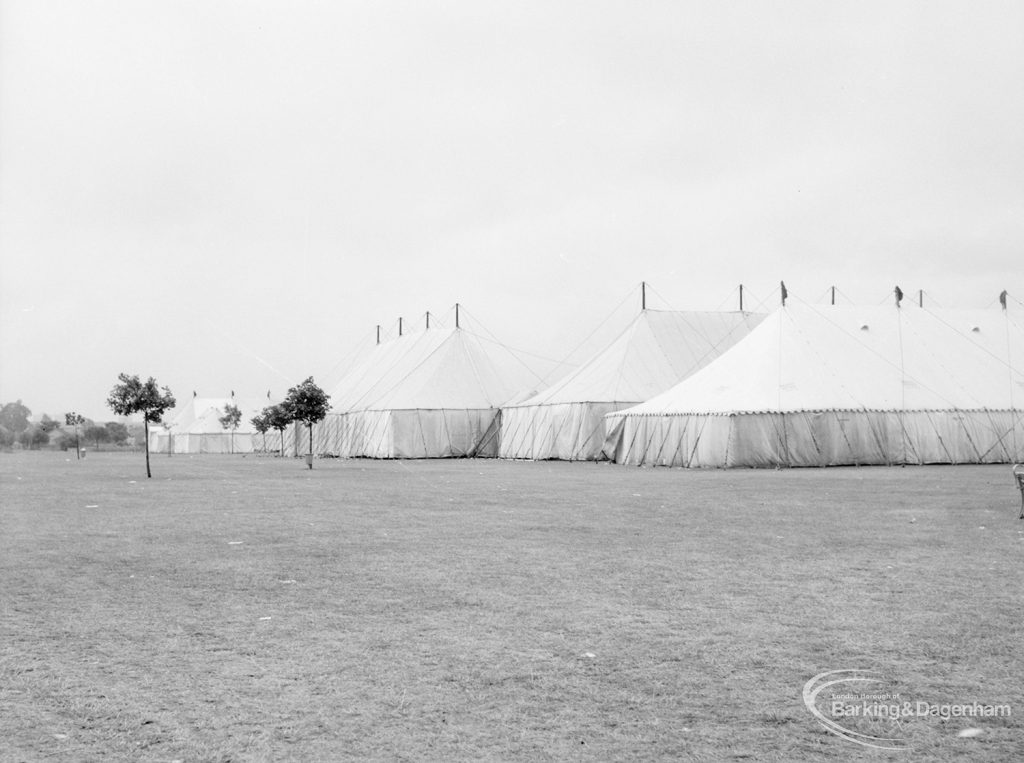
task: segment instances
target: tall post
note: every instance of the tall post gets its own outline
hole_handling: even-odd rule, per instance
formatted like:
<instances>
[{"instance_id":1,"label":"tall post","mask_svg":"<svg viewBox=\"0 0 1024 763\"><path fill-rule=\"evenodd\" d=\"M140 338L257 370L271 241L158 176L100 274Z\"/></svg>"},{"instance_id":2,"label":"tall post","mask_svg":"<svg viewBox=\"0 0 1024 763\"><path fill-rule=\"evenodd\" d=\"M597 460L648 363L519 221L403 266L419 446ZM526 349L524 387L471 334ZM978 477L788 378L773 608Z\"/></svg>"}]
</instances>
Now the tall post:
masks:
<instances>
[{"instance_id":1,"label":"tall post","mask_svg":"<svg viewBox=\"0 0 1024 763\"><path fill-rule=\"evenodd\" d=\"M642 309L642 310L646 310L646 284L643 280L641 283Z\"/></svg>"},{"instance_id":2,"label":"tall post","mask_svg":"<svg viewBox=\"0 0 1024 763\"><path fill-rule=\"evenodd\" d=\"M380 336L381 326L378 324L376 327L376 344L379 345L380 343ZM269 397L269 391L268 393L268 399Z\"/></svg>"},{"instance_id":3,"label":"tall post","mask_svg":"<svg viewBox=\"0 0 1024 763\"><path fill-rule=\"evenodd\" d=\"M836 287L832 285L831 290L831 305L834 306L835 304L835 295Z\"/></svg>"},{"instance_id":4,"label":"tall post","mask_svg":"<svg viewBox=\"0 0 1024 763\"><path fill-rule=\"evenodd\" d=\"M402 323L402 319L400 316L398 319L398 333L400 337L402 336L403 328Z\"/></svg>"},{"instance_id":5,"label":"tall post","mask_svg":"<svg viewBox=\"0 0 1024 763\"><path fill-rule=\"evenodd\" d=\"M918 293L919 301L919 307L923 307L923 290L919 290L919 295Z\"/></svg>"},{"instance_id":6,"label":"tall post","mask_svg":"<svg viewBox=\"0 0 1024 763\"><path fill-rule=\"evenodd\" d=\"M426 313L426 329L430 329L430 313L428 310Z\"/></svg>"},{"instance_id":7,"label":"tall post","mask_svg":"<svg viewBox=\"0 0 1024 763\"><path fill-rule=\"evenodd\" d=\"M151 478L151 476L149 446L149 438L148 417L147 412L144 411L144 427L145 447L147 474L147 478Z\"/></svg>"},{"instance_id":8,"label":"tall post","mask_svg":"<svg viewBox=\"0 0 1024 763\"><path fill-rule=\"evenodd\" d=\"M460 307L459 303L455 303L455 327L458 329L460 326L460 318L459 311Z\"/></svg>"},{"instance_id":9,"label":"tall post","mask_svg":"<svg viewBox=\"0 0 1024 763\"><path fill-rule=\"evenodd\" d=\"M743 310L743 286L741 283L739 286L739 311L742 312Z\"/></svg>"}]
</instances>

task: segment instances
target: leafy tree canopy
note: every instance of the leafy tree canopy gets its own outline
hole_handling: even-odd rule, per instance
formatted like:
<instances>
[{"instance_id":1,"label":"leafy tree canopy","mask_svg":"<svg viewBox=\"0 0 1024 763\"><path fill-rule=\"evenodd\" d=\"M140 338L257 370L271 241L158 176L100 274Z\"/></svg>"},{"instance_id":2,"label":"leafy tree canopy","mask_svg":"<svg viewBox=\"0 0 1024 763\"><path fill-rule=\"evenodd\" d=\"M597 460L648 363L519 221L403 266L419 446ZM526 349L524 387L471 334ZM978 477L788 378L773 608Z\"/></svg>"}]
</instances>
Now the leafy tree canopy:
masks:
<instances>
[{"instance_id":1,"label":"leafy tree canopy","mask_svg":"<svg viewBox=\"0 0 1024 763\"><path fill-rule=\"evenodd\" d=\"M218 419L221 426L225 429L235 430L240 426L242 415L241 409L229 403L225 408L225 414Z\"/></svg>"},{"instance_id":2,"label":"leafy tree canopy","mask_svg":"<svg viewBox=\"0 0 1024 763\"><path fill-rule=\"evenodd\" d=\"M250 419L250 422L256 431L261 434L265 434L271 427L266 408L260 414Z\"/></svg>"},{"instance_id":3,"label":"leafy tree canopy","mask_svg":"<svg viewBox=\"0 0 1024 763\"><path fill-rule=\"evenodd\" d=\"M117 414L126 416L138 413L143 413L145 420L151 423L159 423L165 411L173 407L176 401L168 387L159 388L153 376L144 383L140 381L139 376L122 373L118 377L120 381L111 391L106 404Z\"/></svg>"},{"instance_id":4,"label":"leafy tree canopy","mask_svg":"<svg viewBox=\"0 0 1024 763\"><path fill-rule=\"evenodd\" d=\"M266 419L270 427L281 432L288 427L294 420L288 410L281 404L277 404L263 409L263 415Z\"/></svg>"},{"instance_id":5,"label":"leafy tree canopy","mask_svg":"<svg viewBox=\"0 0 1024 763\"><path fill-rule=\"evenodd\" d=\"M21 433L28 429L31 410L19 400L17 402L4 404L0 411L0 426L15 434Z\"/></svg>"},{"instance_id":6,"label":"leafy tree canopy","mask_svg":"<svg viewBox=\"0 0 1024 763\"><path fill-rule=\"evenodd\" d=\"M104 424L109 436L110 442L120 445L126 442L130 436L127 428L124 424L117 422L109 422Z\"/></svg>"},{"instance_id":7,"label":"leafy tree canopy","mask_svg":"<svg viewBox=\"0 0 1024 763\"><path fill-rule=\"evenodd\" d=\"M320 387L315 384L313 377L309 377L300 385L290 388L282 405L293 421L300 421L311 426L325 417L330 409L330 397Z\"/></svg>"},{"instance_id":8,"label":"leafy tree canopy","mask_svg":"<svg viewBox=\"0 0 1024 763\"><path fill-rule=\"evenodd\" d=\"M65 422L66 426L77 426L85 423L86 419L82 415L72 411L72 412L65 413Z\"/></svg>"},{"instance_id":9,"label":"leafy tree canopy","mask_svg":"<svg viewBox=\"0 0 1024 763\"><path fill-rule=\"evenodd\" d=\"M110 438L110 434L106 427L97 425L92 425L87 427L84 434L85 434L86 439L92 441L97 447L104 442L108 442Z\"/></svg>"},{"instance_id":10,"label":"leafy tree canopy","mask_svg":"<svg viewBox=\"0 0 1024 763\"><path fill-rule=\"evenodd\" d=\"M24 447L35 450L49 443L49 434L40 427L32 427L20 433L18 440Z\"/></svg>"}]
</instances>

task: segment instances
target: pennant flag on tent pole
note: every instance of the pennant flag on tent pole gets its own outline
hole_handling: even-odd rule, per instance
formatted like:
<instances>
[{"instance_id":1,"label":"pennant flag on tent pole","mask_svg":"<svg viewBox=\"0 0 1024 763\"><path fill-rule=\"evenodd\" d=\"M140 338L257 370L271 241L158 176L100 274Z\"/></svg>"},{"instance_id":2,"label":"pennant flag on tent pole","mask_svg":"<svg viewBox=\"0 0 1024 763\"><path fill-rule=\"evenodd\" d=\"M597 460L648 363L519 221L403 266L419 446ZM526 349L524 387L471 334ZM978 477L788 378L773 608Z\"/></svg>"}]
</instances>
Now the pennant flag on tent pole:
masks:
<instances>
[{"instance_id":1,"label":"pennant flag on tent pole","mask_svg":"<svg viewBox=\"0 0 1024 763\"><path fill-rule=\"evenodd\" d=\"M781 301L783 306L785 306L785 303L788 296L788 292L785 285L783 281L780 281Z\"/></svg>"},{"instance_id":2,"label":"pennant flag on tent pole","mask_svg":"<svg viewBox=\"0 0 1024 763\"><path fill-rule=\"evenodd\" d=\"M999 301L1001 306L1003 310L1007 310L1007 298L1008 294L1006 290L1003 290L999 296Z\"/></svg>"}]
</instances>

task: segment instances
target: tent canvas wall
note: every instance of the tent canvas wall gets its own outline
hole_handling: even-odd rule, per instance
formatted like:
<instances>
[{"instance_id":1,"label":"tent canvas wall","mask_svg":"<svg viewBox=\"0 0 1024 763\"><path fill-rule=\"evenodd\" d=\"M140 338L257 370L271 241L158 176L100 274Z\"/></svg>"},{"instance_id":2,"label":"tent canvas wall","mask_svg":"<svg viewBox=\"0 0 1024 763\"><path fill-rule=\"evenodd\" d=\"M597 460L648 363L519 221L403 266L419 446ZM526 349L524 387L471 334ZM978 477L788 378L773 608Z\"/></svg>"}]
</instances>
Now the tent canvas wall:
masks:
<instances>
[{"instance_id":1,"label":"tent canvas wall","mask_svg":"<svg viewBox=\"0 0 1024 763\"><path fill-rule=\"evenodd\" d=\"M488 457L496 456L500 405L529 382L527 369L504 348L463 329L433 328L410 333L377 345L331 391L332 412L314 428L314 449L318 454L345 457L397 458Z\"/></svg>"},{"instance_id":2,"label":"tent canvas wall","mask_svg":"<svg viewBox=\"0 0 1024 763\"><path fill-rule=\"evenodd\" d=\"M1019 318L1003 310L931 310L914 307L819 307L796 305L779 309L727 353L690 378L646 402L606 417L607 449L619 463L701 467L819 466L853 464L987 463L1024 460L1024 424L1020 402L1024 401L1024 332Z\"/></svg>"},{"instance_id":3,"label":"tent canvas wall","mask_svg":"<svg viewBox=\"0 0 1024 763\"><path fill-rule=\"evenodd\" d=\"M521 403L502 408L500 454L504 458L582 460L601 459L604 443L604 415L636 404L662 392L707 364L746 335L763 319L763 315L746 312L691 312L643 310L610 345L554 385Z\"/></svg>"},{"instance_id":4,"label":"tent canvas wall","mask_svg":"<svg viewBox=\"0 0 1024 763\"><path fill-rule=\"evenodd\" d=\"M193 396L180 408L173 409L165 419L170 424L169 428L158 425L150 425L150 452L191 454L208 453L249 453L253 451L255 432L249 420L260 411L253 403L236 398L210 398ZM241 409L242 418L238 429L233 432L222 427L219 421L229 403Z\"/></svg>"}]
</instances>

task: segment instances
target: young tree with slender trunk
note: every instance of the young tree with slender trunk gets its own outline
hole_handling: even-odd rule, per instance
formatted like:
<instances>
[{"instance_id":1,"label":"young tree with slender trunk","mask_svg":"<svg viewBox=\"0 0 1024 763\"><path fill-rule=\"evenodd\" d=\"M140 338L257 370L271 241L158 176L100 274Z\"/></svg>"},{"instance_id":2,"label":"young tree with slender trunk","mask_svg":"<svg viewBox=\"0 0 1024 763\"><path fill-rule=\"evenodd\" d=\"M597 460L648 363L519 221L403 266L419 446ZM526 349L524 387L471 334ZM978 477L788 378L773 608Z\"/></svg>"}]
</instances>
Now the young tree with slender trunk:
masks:
<instances>
[{"instance_id":1,"label":"young tree with slender trunk","mask_svg":"<svg viewBox=\"0 0 1024 763\"><path fill-rule=\"evenodd\" d=\"M267 451L266 433L271 428L266 407L260 414L250 419L250 422L255 430L262 435L263 443L263 452Z\"/></svg>"},{"instance_id":2,"label":"young tree with slender trunk","mask_svg":"<svg viewBox=\"0 0 1024 763\"><path fill-rule=\"evenodd\" d=\"M309 377L297 387L290 388L282 405L286 410L293 421L298 421L307 425L309 432L309 449L308 466L312 470L313 450L313 441L312 428L314 424L322 420L330 409L329 396L314 382L313 377Z\"/></svg>"},{"instance_id":3,"label":"young tree with slender trunk","mask_svg":"<svg viewBox=\"0 0 1024 763\"><path fill-rule=\"evenodd\" d=\"M111 391L106 404L118 415L127 416L142 412L144 420L146 464L147 478L151 478L150 459L148 436L150 423L160 423L164 413L175 405L176 401L168 387L159 388L154 378L150 377L145 383L141 382L138 375L130 376L122 372L118 377L120 381Z\"/></svg>"},{"instance_id":4,"label":"young tree with slender trunk","mask_svg":"<svg viewBox=\"0 0 1024 763\"><path fill-rule=\"evenodd\" d=\"M283 406L283 404L276 404L263 409L262 415L266 420L270 428L277 430L280 436L280 456L284 458L284 432L293 420L288 412Z\"/></svg>"},{"instance_id":5,"label":"young tree with slender trunk","mask_svg":"<svg viewBox=\"0 0 1024 763\"><path fill-rule=\"evenodd\" d=\"M241 410L236 406L230 403L225 406L225 414L218 419L219 422L223 429L230 430L229 452L233 454L233 436L236 429L239 428L242 416Z\"/></svg>"},{"instance_id":6,"label":"young tree with slender trunk","mask_svg":"<svg viewBox=\"0 0 1024 763\"><path fill-rule=\"evenodd\" d=\"M65 421L67 426L73 426L75 435L76 453L76 459L81 459L81 452L79 434L79 425L85 424L86 418L76 412L69 412L65 414Z\"/></svg>"}]
</instances>

